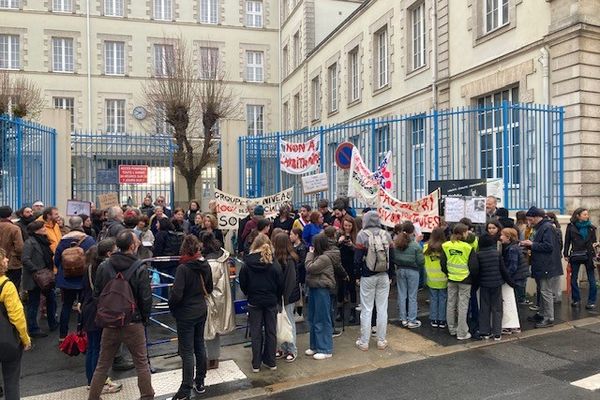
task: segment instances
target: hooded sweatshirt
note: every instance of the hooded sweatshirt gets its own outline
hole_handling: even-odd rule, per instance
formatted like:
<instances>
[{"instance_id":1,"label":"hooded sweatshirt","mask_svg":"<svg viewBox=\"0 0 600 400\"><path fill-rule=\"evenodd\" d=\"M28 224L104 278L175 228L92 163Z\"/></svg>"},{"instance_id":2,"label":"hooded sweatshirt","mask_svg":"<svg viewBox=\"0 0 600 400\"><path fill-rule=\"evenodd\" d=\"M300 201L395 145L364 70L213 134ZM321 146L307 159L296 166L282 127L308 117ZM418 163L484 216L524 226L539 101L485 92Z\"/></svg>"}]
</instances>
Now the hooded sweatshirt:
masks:
<instances>
[{"instance_id":1,"label":"hooded sweatshirt","mask_svg":"<svg viewBox=\"0 0 600 400\"><path fill-rule=\"evenodd\" d=\"M330 248L322 254L316 257L314 252L308 252L306 259L306 283L309 288L326 288L332 291L336 289L336 269L343 271L343 267L341 265L341 259L339 250Z\"/></svg>"},{"instance_id":2,"label":"hooded sweatshirt","mask_svg":"<svg viewBox=\"0 0 600 400\"><path fill-rule=\"evenodd\" d=\"M205 293L202 287L202 281L203 279L207 295L213 292L213 283L211 269L209 264L204 258L187 262L178 266L176 271L174 283L169 295L169 307L174 317L178 320L196 320L206 316L207 311L207 307L205 299Z\"/></svg>"},{"instance_id":3,"label":"hooded sweatshirt","mask_svg":"<svg viewBox=\"0 0 600 400\"><path fill-rule=\"evenodd\" d=\"M282 269L276 262L267 264L261 261L261 253L251 253L244 258L245 263L241 269L239 275L240 287L243 293L247 296L249 305L260 307L272 307L281 303L283 293L284 285Z\"/></svg>"},{"instance_id":4,"label":"hooded sweatshirt","mask_svg":"<svg viewBox=\"0 0 600 400\"><path fill-rule=\"evenodd\" d=\"M363 229L358 234L356 239L354 260L355 272L355 276L369 277L378 274L368 269L365 262L369 246L369 240L366 231L370 231L374 236L379 234L382 231L380 219L377 211L370 211L363 215ZM387 272L391 278L394 276L393 260L391 249L392 239L389 233L385 232L390 246L390 253L388 257L389 263L388 270Z\"/></svg>"}]
</instances>

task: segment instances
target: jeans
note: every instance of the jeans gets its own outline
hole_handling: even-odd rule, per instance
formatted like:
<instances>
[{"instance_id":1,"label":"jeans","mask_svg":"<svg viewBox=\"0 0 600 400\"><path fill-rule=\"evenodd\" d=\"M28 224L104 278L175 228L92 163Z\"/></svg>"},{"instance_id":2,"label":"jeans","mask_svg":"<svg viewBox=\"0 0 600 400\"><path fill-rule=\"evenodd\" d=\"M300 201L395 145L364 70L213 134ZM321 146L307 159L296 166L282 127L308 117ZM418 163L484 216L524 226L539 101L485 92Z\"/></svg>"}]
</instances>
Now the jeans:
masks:
<instances>
[{"instance_id":1,"label":"jeans","mask_svg":"<svg viewBox=\"0 0 600 400\"><path fill-rule=\"evenodd\" d=\"M417 318L417 295L419 283L419 271L415 269L405 268L399 268L396 272L397 277L398 297L399 317L401 321L406 321L415 322ZM408 300L408 317L407 314L407 298Z\"/></svg>"},{"instance_id":2,"label":"jeans","mask_svg":"<svg viewBox=\"0 0 600 400\"><path fill-rule=\"evenodd\" d=\"M26 316L29 333L35 333L40 331L40 329L37 320L40 301L41 291L39 287L28 291L29 297L27 305ZM47 318L49 329L52 330L57 327L56 314L56 300L55 293L53 290L45 293L47 310Z\"/></svg>"},{"instance_id":3,"label":"jeans","mask_svg":"<svg viewBox=\"0 0 600 400\"><path fill-rule=\"evenodd\" d=\"M446 316L447 298L448 296L447 289L435 289L429 288L430 298L430 313L429 318L433 321L446 321Z\"/></svg>"},{"instance_id":4,"label":"jeans","mask_svg":"<svg viewBox=\"0 0 600 400\"><path fill-rule=\"evenodd\" d=\"M249 329L251 337L252 351L252 366L257 369L260 368L261 362L270 367L276 366L275 356L277 343L276 336L276 324L277 306L265 307L256 306L248 304L248 315Z\"/></svg>"},{"instance_id":5,"label":"jeans","mask_svg":"<svg viewBox=\"0 0 600 400\"><path fill-rule=\"evenodd\" d=\"M90 385L99 359L101 338L102 334L102 329L87 332L88 346L85 355L85 362L86 374L88 385Z\"/></svg>"},{"instance_id":6,"label":"jeans","mask_svg":"<svg viewBox=\"0 0 600 400\"><path fill-rule=\"evenodd\" d=\"M525 286L515 286L515 292L517 303L523 303L525 300L526 302L526 290Z\"/></svg>"},{"instance_id":7,"label":"jeans","mask_svg":"<svg viewBox=\"0 0 600 400\"><path fill-rule=\"evenodd\" d=\"M494 287L495 288L480 287L479 291L480 297L479 323L480 331L483 334L498 336L501 336L502 326L503 307L502 298L502 286Z\"/></svg>"},{"instance_id":8,"label":"jeans","mask_svg":"<svg viewBox=\"0 0 600 400\"><path fill-rule=\"evenodd\" d=\"M283 343L281 347L284 353L289 353L297 355L296 336L296 326L294 312L295 305L296 304L292 303L285 306L285 310L288 318L291 324L292 328L293 341L290 343Z\"/></svg>"},{"instance_id":9,"label":"jeans","mask_svg":"<svg viewBox=\"0 0 600 400\"><path fill-rule=\"evenodd\" d=\"M182 373L182 381L180 389L187 394L190 394L193 387L194 380L198 383L203 383L206 376L207 364L206 351L204 341L204 330L206 321L206 317L192 320L177 320L178 352L182 359L183 366ZM195 380L194 377L194 360L195 362Z\"/></svg>"},{"instance_id":10,"label":"jeans","mask_svg":"<svg viewBox=\"0 0 600 400\"><path fill-rule=\"evenodd\" d=\"M21 361L22 351L17 359L9 362L3 362L1 363L4 387L4 400L20 400L20 383Z\"/></svg>"},{"instance_id":11,"label":"jeans","mask_svg":"<svg viewBox=\"0 0 600 400\"><path fill-rule=\"evenodd\" d=\"M141 400L154 400L154 391L152 387L150 368L147 351L144 327L142 323L134 323L124 327L118 328L104 328L102 333L100 354L97 366L93 376L89 391L88 400L100 400L100 396L106 380L108 371L112 365L114 357L120 344L124 343L131 353L136 370Z\"/></svg>"},{"instance_id":12,"label":"jeans","mask_svg":"<svg viewBox=\"0 0 600 400\"><path fill-rule=\"evenodd\" d=\"M217 360L220 358L220 354L221 344L220 335L217 333L213 339L209 340L205 340L205 344L207 356L208 361L209 360Z\"/></svg>"},{"instance_id":13,"label":"jeans","mask_svg":"<svg viewBox=\"0 0 600 400\"><path fill-rule=\"evenodd\" d=\"M60 326L59 333L61 338L66 337L68 333L68 329L72 308L80 293L80 290L66 289L62 289L62 298L63 302L60 317Z\"/></svg>"},{"instance_id":14,"label":"jeans","mask_svg":"<svg viewBox=\"0 0 600 400\"><path fill-rule=\"evenodd\" d=\"M22 276L22 268L19 267L18 269L11 269L7 270L6 275L11 281L15 286L17 290L17 292L19 292L21 284Z\"/></svg>"},{"instance_id":15,"label":"jeans","mask_svg":"<svg viewBox=\"0 0 600 400\"><path fill-rule=\"evenodd\" d=\"M539 313L541 314L545 321L554 321L554 289L556 285L556 281L560 279L560 275L556 277L548 278L539 278L539 285L541 296L540 310Z\"/></svg>"},{"instance_id":16,"label":"jeans","mask_svg":"<svg viewBox=\"0 0 600 400\"><path fill-rule=\"evenodd\" d=\"M459 337L466 337L467 333L469 333L469 328L467 322L467 316L471 292L471 285L450 281L449 280L448 285L447 316L448 329L451 334L455 334Z\"/></svg>"},{"instance_id":17,"label":"jeans","mask_svg":"<svg viewBox=\"0 0 600 400\"><path fill-rule=\"evenodd\" d=\"M331 318L331 300L329 288L310 288L309 294L308 311L308 319L310 327L310 348L318 353L333 354L333 326Z\"/></svg>"},{"instance_id":18,"label":"jeans","mask_svg":"<svg viewBox=\"0 0 600 400\"><path fill-rule=\"evenodd\" d=\"M360 323L361 321L361 335L360 340L362 344L367 345L371 336L371 321L374 305L376 305L377 313L377 337L378 341L386 340L388 312L388 299L390 288L390 279L387 273L380 273L369 277L361 277L360 282L361 310Z\"/></svg>"},{"instance_id":19,"label":"jeans","mask_svg":"<svg viewBox=\"0 0 600 400\"><path fill-rule=\"evenodd\" d=\"M574 302L578 302L581 300L580 291L578 284L579 270L582 265L586 268L589 290L587 304L595 304L596 302L597 292L595 275L595 271L593 265L578 264L573 263L571 266L572 270L571 279L571 289L572 299Z\"/></svg>"}]
</instances>

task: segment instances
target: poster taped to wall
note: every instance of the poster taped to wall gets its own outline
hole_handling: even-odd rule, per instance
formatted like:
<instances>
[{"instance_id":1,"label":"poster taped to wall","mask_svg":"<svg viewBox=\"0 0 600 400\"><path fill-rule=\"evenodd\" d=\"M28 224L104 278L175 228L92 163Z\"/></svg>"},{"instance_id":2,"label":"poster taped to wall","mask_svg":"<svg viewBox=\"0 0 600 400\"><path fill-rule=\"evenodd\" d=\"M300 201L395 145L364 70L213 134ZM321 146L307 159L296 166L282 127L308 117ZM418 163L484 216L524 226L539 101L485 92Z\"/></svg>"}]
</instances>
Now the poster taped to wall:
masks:
<instances>
[{"instance_id":1,"label":"poster taped to wall","mask_svg":"<svg viewBox=\"0 0 600 400\"><path fill-rule=\"evenodd\" d=\"M444 215L446 222L458 222L463 218L469 218L474 223L482 224L486 222L486 212L485 205L486 197L480 197L469 198L459 197L446 197L444 201Z\"/></svg>"},{"instance_id":2,"label":"poster taped to wall","mask_svg":"<svg viewBox=\"0 0 600 400\"><path fill-rule=\"evenodd\" d=\"M302 184L304 195L317 193L326 191L329 189L329 185L326 172L305 176L302 177Z\"/></svg>"},{"instance_id":3,"label":"poster taped to wall","mask_svg":"<svg viewBox=\"0 0 600 400\"><path fill-rule=\"evenodd\" d=\"M220 229L238 229L239 220L248 215L247 206L250 203L263 206L265 210L265 218L274 218L278 213L280 207L284 204L291 204L293 196L293 188L289 188L281 192L268 196L250 199L237 196L226 193L215 188L215 198L217 202L217 217Z\"/></svg>"},{"instance_id":4,"label":"poster taped to wall","mask_svg":"<svg viewBox=\"0 0 600 400\"><path fill-rule=\"evenodd\" d=\"M320 167L320 137L315 137L303 143L296 143L280 140L280 164L281 170L289 174L299 175L315 171Z\"/></svg>"},{"instance_id":5,"label":"poster taped to wall","mask_svg":"<svg viewBox=\"0 0 600 400\"><path fill-rule=\"evenodd\" d=\"M439 209L439 189L422 198L413 202L403 202L395 198L385 190L380 189L378 193L379 206L378 211L382 224L388 227L393 227L397 224L403 221L408 220L414 224L419 226L422 232L431 232L434 228L438 227L440 222Z\"/></svg>"},{"instance_id":6,"label":"poster taped to wall","mask_svg":"<svg viewBox=\"0 0 600 400\"><path fill-rule=\"evenodd\" d=\"M355 198L369 206L376 206L378 203L378 199L380 184L378 180L374 177L372 173L364 162L357 148L355 146L352 151L351 167L350 168L348 190L348 197Z\"/></svg>"}]
</instances>

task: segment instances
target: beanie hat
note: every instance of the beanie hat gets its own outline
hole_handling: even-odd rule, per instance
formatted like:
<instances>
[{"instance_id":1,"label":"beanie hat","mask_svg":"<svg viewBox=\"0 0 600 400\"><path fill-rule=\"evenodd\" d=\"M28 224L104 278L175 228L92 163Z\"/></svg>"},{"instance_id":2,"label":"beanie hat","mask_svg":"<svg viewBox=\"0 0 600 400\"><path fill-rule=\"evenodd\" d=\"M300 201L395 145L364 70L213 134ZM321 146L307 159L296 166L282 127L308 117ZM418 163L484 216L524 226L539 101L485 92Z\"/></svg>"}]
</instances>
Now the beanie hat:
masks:
<instances>
[{"instance_id":1,"label":"beanie hat","mask_svg":"<svg viewBox=\"0 0 600 400\"><path fill-rule=\"evenodd\" d=\"M497 245L497 240L495 237L488 234L483 234L485 235L480 236L478 241L478 245L480 249L485 248L492 247Z\"/></svg>"},{"instance_id":2,"label":"beanie hat","mask_svg":"<svg viewBox=\"0 0 600 400\"><path fill-rule=\"evenodd\" d=\"M1 206L0 209L0 218L10 218L10 215L11 217L13 211L10 206Z\"/></svg>"},{"instance_id":3,"label":"beanie hat","mask_svg":"<svg viewBox=\"0 0 600 400\"><path fill-rule=\"evenodd\" d=\"M508 218L509 214L508 210L505 208L498 208L496 212L496 216L500 218Z\"/></svg>"},{"instance_id":4,"label":"beanie hat","mask_svg":"<svg viewBox=\"0 0 600 400\"><path fill-rule=\"evenodd\" d=\"M260 205L259 205L254 208L254 215L257 216L264 216L264 207Z\"/></svg>"},{"instance_id":5,"label":"beanie hat","mask_svg":"<svg viewBox=\"0 0 600 400\"><path fill-rule=\"evenodd\" d=\"M544 217L546 213L545 212L544 210L533 206L527 211L526 216L527 217Z\"/></svg>"}]
</instances>

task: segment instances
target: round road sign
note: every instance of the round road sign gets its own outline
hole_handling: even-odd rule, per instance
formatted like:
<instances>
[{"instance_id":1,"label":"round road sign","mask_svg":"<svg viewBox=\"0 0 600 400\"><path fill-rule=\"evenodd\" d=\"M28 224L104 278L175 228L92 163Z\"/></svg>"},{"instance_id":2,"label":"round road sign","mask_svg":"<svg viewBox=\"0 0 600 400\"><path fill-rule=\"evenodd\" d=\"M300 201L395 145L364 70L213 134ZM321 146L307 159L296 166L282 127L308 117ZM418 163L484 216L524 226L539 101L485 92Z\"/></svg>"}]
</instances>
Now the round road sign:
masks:
<instances>
[{"instance_id":1,"label":"round road sign","mask_svg":"<svg viewBox=\"0 0 600 400\"><path fill-rule=\"evenodd\" d=\"M349 142L342 142L337 148L335 153L335 157L336 163L340 169L349 169L351 165L352 151L354 145Z\"/></svg>"}]
</instances>

